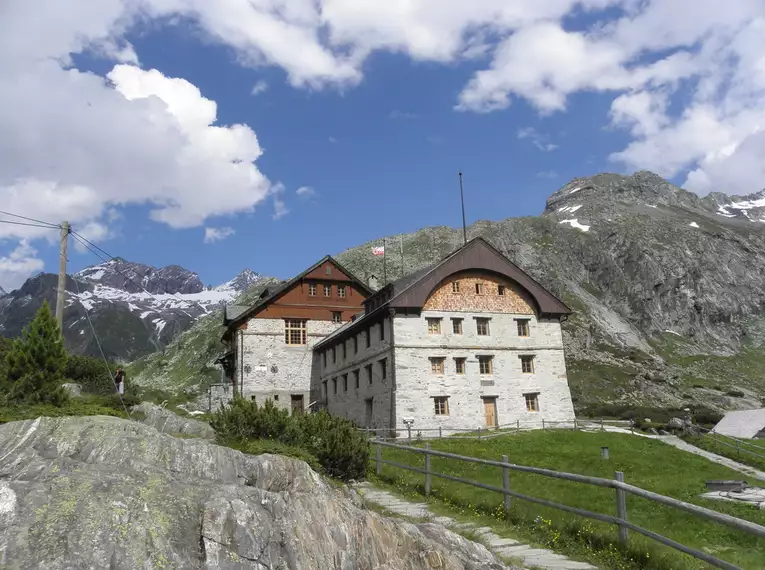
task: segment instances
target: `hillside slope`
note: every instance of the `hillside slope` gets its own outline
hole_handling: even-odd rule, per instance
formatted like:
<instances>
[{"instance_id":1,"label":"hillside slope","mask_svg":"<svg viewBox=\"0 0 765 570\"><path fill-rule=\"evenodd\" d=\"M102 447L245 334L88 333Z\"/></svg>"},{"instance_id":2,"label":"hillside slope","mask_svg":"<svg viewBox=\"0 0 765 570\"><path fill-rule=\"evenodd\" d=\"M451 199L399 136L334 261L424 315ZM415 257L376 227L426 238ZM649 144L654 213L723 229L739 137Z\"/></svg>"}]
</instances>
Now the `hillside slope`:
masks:
<instances>
[{"instance_id":1,"label":"hillside slope","mask_svg":"<svg viewBox=\"0 0 765 570\"><path fill-rule=\"evenodd\" d=\"M570 381L577 408L606 401L680 408L686 405L706 405L721 409L759 406L765 394L765 229L765 192L742 198L715 194L702 198L672 185L653 173L641 172L629 177L607 174L573 180L551 195L541 216L477 222L468 227L468 238L482 236L565 301L575 312L564 325ZM449 254L462 243L462 229L439 227L388 238L387 279L396 279ZM383 276L382 258L371 255L372 242L340 253L337 258L362 280ZM143 373L147 379L154 373L144 366ZM403 267L398 245L403 240ZM172 376L176 373L166 369L163 374Z\"/></svg>"}]
</instances>

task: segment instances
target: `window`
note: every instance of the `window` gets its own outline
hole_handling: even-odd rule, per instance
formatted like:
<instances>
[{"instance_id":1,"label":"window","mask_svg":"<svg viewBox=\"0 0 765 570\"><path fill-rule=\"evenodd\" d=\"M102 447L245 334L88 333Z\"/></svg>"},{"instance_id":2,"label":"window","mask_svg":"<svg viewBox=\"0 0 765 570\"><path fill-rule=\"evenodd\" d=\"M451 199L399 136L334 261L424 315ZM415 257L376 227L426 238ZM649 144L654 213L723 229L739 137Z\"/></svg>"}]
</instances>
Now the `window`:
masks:
<instances>
[{"instance_id":1,"label":"window","mask_svg":"<svg viewBox=\"0 0 765 570\"><path fill-rule=\"evenodd\" d=\"M449 415L448 402L448 397L434 397L435 415Z\"/></svg>"},{"instance_id":2,"label":"window","mask_svg":"<svg viewBox=\"0 0 765 570\"><path fill-rule=\"evenodd\" d=\"M326 399L328 395L328 391L327 382L326 380L322 382L322 395L324 399Z\"/></svg>"},{"instance_id":3,"label":"window","mask_svg":"<svg viewBox=\"0 0 765 570\"><path fill-rule=\"evenodd\" d=\"M453 281L452 284L452 292L455 293L459 293L460 291L460 285L459 281Z\"/></svg>"},{"instance_id":4,"label":"window","mask_svg":"<svg viewBox=\"0 0 765 570\"><path fill-rule=\"evenodd\" d=\"M498 295L500 296L504 296L505 294L505 286L503 285L498 285Z\"/></svg>"},{"instance_id":5,"label":"window","mask_svg":"<svg viewBox=\"0 0 765 570\"><path fill-rule=\"evenodd\" d=\"M338 285L338 297L343 298L347 297L346 296L346 289L345 285Z\"/></svg>"},{"instance_id":6,"label":"window","mask_svg":"<svg viewBox=\"0 0 765 570\"><path fill-rule=\"evenodd\" d=\"M493 356L478 356L480 374L492 374L493 370Z\"/></svg>"},{"instance_id":7,"label":"window","mask_svg":"<svg viewBox=\"0 0 765 570\"><path fill-rule=\"evenodd\" d=\"M327 366L327 352L325 351L322 353L323 357L323 367L326 368Z\"/></svg>"},{"instance_id":8,"label":"window","mask_svg":"<svg viewBox=\"0 0 765 570\"><path fill-rule=\"evenodd\" d=\"M344 361L347 357L346 344L344 341L342 345L342 351L343 359Z\"/></svg>"},{"instance_id":9,"label":"window","mask_svg":"<svg viewBox=\"0 0 765 570\"><path fill-rule=\"evenodd\" d=\"M490 332L489 325L489 318L476 318L477 332L478 336L489 336Z\"/></svg>"},{"instance_id":10,"label":"window","mask_svg":"<svg viewBox=\"0 0 765 570\"><path fill-rule=\"evenodd\" d=\"M373 381L372 372L372 366L371 364L365 366L366 373L369 385L372 385Z\"/></svg>"},{"instance_id":11,"label":"window","mask_svg":"<svg viewBox=\"0 0 765 570\"><path fill-rule=\"evenodd\" d=\"M517 324L518 336L523 337L529 337L529 319L518 319Z\"/></svg>"},{"instance_id":12,"label":"window","mask_svg":"<svg viewBox=\"0 0 765 570\"><path fill-rule=\"evenodd\" d=\"M379 334L380 340L381 342L385 340L385 331L384 324L385 326L385 321L383 320L379 325Z\"/></svg>"},{"instance_id":13,"label":"window","mask_svg":"<svg viewBox=\"0 0 765 570\"><path fill-rule=\"evenodd\" d=\"M306 320L286 319L285 322L285 343L289 345L306 345Z\"/></svg>"},{"instance_id":14,"label":"window","mask_svg":"<svg viewBox=\"0 0 765 570\"><path fill-rule=\"evenodd\" d=\"M353 340L354 346L354 354L358 353L358 336L354 336Z\"/></svg>"},{"instance_id":15,"label":"window","mask_svg":"<svg viewBox=\"0 0 765 570\"><path fill-rule=\"evenodd\" d=\"M428 332L430 334L441 334L441 318L427 318Z\"/></svg>"},{"instance_id":16,"label":"window","mask_svg":"<svg viewBox=\"0 0 765 570\"><path fill-rule=\"evenodd\" d=\"M453 317L452 322L453 333L459 335L463 334L462 331L462 325L463 319L459 318L454 318Z\"/></svg>"},{"instance_id":17,"label":"window","mask_svg":"<svg viewBox=\"0 0 765 570\"><path fill-rule=\"evenodd\" d=\"M348 374L343 374L342 378L343 380L343 388L346 393L348 390Z\"/></svg>"},{"instance_id":18,"label":"window","mask_svg":"<svg viewBox=\"0 0 765 570\"><path fill-rule=\"evenodd\" d=\"M353 371L355 385L355 389L359 389L360 385L360 372L357 368L357 370Z\"/></svg>"},{"instance_id":19,"label":"window","mask_svg":"<svg viewBox=\"0 0 765 570\"><path fill-rule=\"evenodd\" d=\"M366 348L369 348L371 345L371 327L366 330Z\"/></svg>"},{"instance_id":20,"label":"window","mask_svg":"<svg viewBox=\"0 0 765 570\"><path fill-rule=\"evenodd\" d=\"M323 285L323 294L325 297L329 297L331 296L332 286L330 285Z\"/></svg>"},{"instance_id":21,"label":"window","mask_svg":"<svg viewBox=\"0 0 765 570\"><path fill-rule=\"evenodd\" d=\"M521 360L522 372L528 374L534 373L534 356L521 356L520 358Z\"/></svg>"},{"instance_id":22,"label":"window","mask_svg":"<svg viewBox=\"0 0 765 570\"><path fill-rule=\"evenodd\" d=\"M540 408L539 409L538 394L536 393L531 393L529 394L524 394L525 401L526 405L527 412L539 412Z\"/></svg>"},{"instance_id":23,"label":"window","mask_svg":"<svg viewBox=\"0 0 765 570\"><path fill-rule=\"evenodd\" d=\"M465 374L465 372L466 358L455 358L455 370L456 374Z\"/></svg>"},{"instance_id":24,"label":"window","mask_svg":"<svg viewBox=\"0 0 765 570\"><path fill-rule=\"evenodd\" d=\"M333 389L333 393L336 394L337 394L337 378L335 377L333 378L332 379Z\"/></svg>"},{"instance_id":25,"label":"window","mask_svg":"<svg viewBox=\"0 0 765 570\"><path fill-rule=\"evenodd\" d=\"M332 362L333 364L336 363L336 347L332 347Z\"/></svg>"},{"instance_id":26,"label":"window","mask_svg":"<svg viewBox=\"0 0 765 570\"><path fill-rule=\"evenodd\" d=\"M444 365L445 357L432 357L429 358L431 365L431 372L434 374L444 374Z\"/></svg>"},{"instance_id":27,"label":"window","mask_svg":"<svg viewBox=\"0 0 765 570\"><path fill-rule=\"evenodd\" d=\"M483 295L484 293L484 284L480 282L479 282L475 284L475 290L477 295Z\"/></svg>"},{"instance_id":28,"label":"window","mask_svg":"<svg viewBox=\"0 0 765 570\"><path fill-rule=\"evenodd\" d=\"M309 296L316 296L317 294L317 288L316 284L309 284L308 287L308 292Z\"/></svg>"},{"instance_id":29,"label":"window","mask_svg":"<svg viewBox=\"0 0 765 570\"><path fill-rule=\"evenodd\" d=\"M387 378L387 359L382 359L379 361L381 373L381 377L383 380Z\"/></svg>"},{"instance_id":30,"label":"window","mask_svg":"<svg viewBox=\"0 0 765 570\"><path fill-rule=\"evenodd\" d=\"M338 311L333 311L332 314L332 322L335 323L341 323L342 321L342 312Z\"/></svg>"}]
</instances>

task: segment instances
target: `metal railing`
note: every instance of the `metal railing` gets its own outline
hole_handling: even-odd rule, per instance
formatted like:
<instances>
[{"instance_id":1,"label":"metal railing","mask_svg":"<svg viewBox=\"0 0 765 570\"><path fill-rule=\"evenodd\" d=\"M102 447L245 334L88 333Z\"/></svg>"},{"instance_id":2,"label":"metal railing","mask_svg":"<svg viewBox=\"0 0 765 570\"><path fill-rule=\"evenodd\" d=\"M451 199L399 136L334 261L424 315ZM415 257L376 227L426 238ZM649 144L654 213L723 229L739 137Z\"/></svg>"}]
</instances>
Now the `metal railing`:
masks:
<instances>
[{"instance_id":1,"label":"metal railing","mask_svg":"<svg viewBox=\"0 0 765 570\"><path fill-rule=\"evenodd\" d=\"M387 440L395 440L401 438L386 436L392 432L405 434L405 438L410 441L422 439L440 439L446 437L453 439L467 438L472 439L486 439L523 431L555 429L590 430L596 429L605 430L607 426L634 430L634 424L628 420L600 419L575 419L571 421L552 421L542 419L538 421L526 421L516 420L516 422L491 427L475 428L451 428L442 426L431 428L417 428L410 426L392 429L388 428L358 428L359 430L368 434L368 438L372 440L372 436Z\"/></svg>"},{"instance_id":2,"label":"metal railing","mask_svg":"<svg viewBox=\"0 0 765 570\"><path fill-rule=\"evenodd\" d=\"M765 539L765 527L755 523L734 517L709 509L665 496L625 483L623 473L617 471L613 480L509 463L507 455L503 455L501 461L497 461L432 450L427 442L424 448L396 444L376 439L372 442L375 447L376 474L381 476L383 464L425 475L425 494L429 495L431 491L431 478L436 477L502 494L504 498L505 513L511 512L511 497L618 526L618 541L625 546L628 541L628 531L633 531L674 549L726 570L743 570L737 566L629 522L627 513L626 494L631 494L661 504L679 509L699 517L714 521ZM530 473L547 477L566 480L615 490L615 503L617 516L603 514L523 494L511 488L510 471ZM430 466L432 456L501 468L502 472L502 487L487 484L433 471ZM401 450L425 455L425 469L388 460L382 458L382 447Z\"/></svg>"}]
</instances>

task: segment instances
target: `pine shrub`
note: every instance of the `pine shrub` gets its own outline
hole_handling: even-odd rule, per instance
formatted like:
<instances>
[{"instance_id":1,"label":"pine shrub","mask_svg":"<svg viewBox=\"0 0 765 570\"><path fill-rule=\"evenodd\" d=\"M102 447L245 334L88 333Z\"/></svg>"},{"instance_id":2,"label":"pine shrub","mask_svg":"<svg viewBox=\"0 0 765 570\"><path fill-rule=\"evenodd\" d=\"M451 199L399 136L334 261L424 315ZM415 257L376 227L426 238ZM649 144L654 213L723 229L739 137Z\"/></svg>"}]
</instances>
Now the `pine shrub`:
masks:
<instances>
[{"instance_id":1,"label":"pine shrub","mask_svg":"<svg viewBox=\"0 0 765 570\"><path fill-rule=\"evenodd\" d=\"M67 357L60 331L47 303L45 300L31 323L24 329L21 337L13 341L10 349L5 356L6 374L4 390L7 403L65 405L68 400L68 393L60 386L64 383Z\"/></svg>"},{"instance_id":2,"label":"pine shrub","mask_svg":"<svg viewBox=\"0 0 765 570\"><path fill-rule=\"evenodd\" d=\"M210 424L216 432L219 442L238 448L246 448L245 442L257 440L275 441L287 446L302 449L316 459L327 474L340 480L361 479L365 476L369 453L369 445L363 433L349 420L331 415L324 411L311 414L289 414L288 410L278 408L268 399L261 407L253 400L236 397L229 407L222 407L213 414Z\"/></svg>"}]
</instances>

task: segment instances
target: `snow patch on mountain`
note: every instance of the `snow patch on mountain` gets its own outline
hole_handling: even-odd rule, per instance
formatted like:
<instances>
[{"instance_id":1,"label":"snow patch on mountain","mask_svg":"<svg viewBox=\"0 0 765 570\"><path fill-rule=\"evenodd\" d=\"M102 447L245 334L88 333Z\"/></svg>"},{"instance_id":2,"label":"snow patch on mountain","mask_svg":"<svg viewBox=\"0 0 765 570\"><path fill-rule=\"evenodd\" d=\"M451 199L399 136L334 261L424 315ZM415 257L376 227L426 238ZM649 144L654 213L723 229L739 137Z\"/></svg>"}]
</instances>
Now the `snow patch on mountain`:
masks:
<instances>
[{"instance_id":1,"label":"snow patch on mountain","mask_svg":"<svg viewBox=\"0 0 765 570\"><path fill-rule=\"evenodd\" d=\"M570 219L560 221L559 224L570 224L571 226L584 232L588 232L591 226L587 225L580 224L576 218Z\"/></svg>"}]
</instances>

